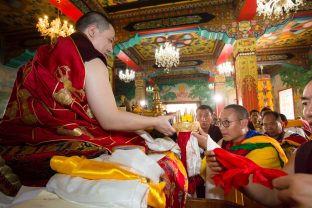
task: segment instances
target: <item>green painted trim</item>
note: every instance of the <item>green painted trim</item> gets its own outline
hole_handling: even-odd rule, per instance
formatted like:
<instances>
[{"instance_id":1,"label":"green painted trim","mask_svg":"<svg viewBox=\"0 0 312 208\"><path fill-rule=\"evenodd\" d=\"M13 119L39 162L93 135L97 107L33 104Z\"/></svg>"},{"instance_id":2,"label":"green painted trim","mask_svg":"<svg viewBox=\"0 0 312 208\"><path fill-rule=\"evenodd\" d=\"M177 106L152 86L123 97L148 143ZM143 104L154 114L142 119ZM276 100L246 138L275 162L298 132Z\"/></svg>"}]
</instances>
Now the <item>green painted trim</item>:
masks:
<instances>
[{"instance_id":1,"label":"green painted trim","mask_svg":"<svg viewBox=\"0 0 312 208\"><path fill-rule=\"evenodd\" d=\"M208 39L217 40L221 40L226 44L231 44L233 45L236 40L235 39L228 36L227 33L223 32L210 32L206 30L204 30L199 27L198 28L198 32L197 32L199 36L204 37Z\"/></svg>"},{"instance_id":2,"label":"green painted trim","mask_svg":"<svg viewBox=\"0 0 312 208\"><path fill-rule=\"evenodd\" d=\"M197 68L175 68L177 69L173 69L171 70L178 71L194 71L198 72L202 74L209 75L211 75L211 71L210 73L209 71ZM162 69L158 69L153 73L151 73L144 79L149 80L151 78L155 77L164 72L164 70Z\"/></svg>"},{"instance_id":3,"label":"green painted trim","mask_svg":"<svg viewBox=\"0 0 312 208\"><path fill-rule=\"evenodd\" d=\"M141 39L141 38L137 33L135 36L129 39L129 41L123 42L118 44L114 46L113 51L113 55L117 55L121 52L119 51L132 47L137 44L140 43Z\"/></svg>"},{"instance_id":4,"label":"green painted trim","mask_svg":"<svg viewBox=\"0 0 312 208\"><path fill-rule=\"evenodd\" d=\"M18 68L20 67L26 63L35 56L36 52L35 51L31 51L27 49L22 53L22 54L14 58L10 59L10 61L6 64L4 65L12 68Z\"/></svg>"},{"instance_id":5,"label":"green painted trim","mask_svg":"<svg viewBox=\"0 0 312 208\"><path fill-rule=\"evenodd\" d=\"M244 143L246 144L241 144L234 146L230 147L230 150L235 150L237 151L241 149L246 150L253 151L251 150L259 149L272 146L270 147L276 148L270 143ZM282 168L284 165L284 163L280 156L279 152L276 150L278 154L278 157Z\"/></svg>"}]
</instances>

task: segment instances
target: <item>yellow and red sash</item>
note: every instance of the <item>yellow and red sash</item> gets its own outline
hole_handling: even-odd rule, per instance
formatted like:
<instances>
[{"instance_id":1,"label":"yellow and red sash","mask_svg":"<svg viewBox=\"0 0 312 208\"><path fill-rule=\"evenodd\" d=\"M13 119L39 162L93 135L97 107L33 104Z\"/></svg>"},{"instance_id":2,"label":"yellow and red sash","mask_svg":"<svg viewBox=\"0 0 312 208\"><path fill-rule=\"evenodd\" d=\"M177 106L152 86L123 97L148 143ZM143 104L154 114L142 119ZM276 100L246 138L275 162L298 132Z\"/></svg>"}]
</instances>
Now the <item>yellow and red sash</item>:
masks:
<instances>
[{"instance_id":1,"label":"yellow and red sash","mask_svg":"<svg viewBox=\"0 0 312 208\"><path fill-rule=\"evenodd\" d=\"M274 139L270 137L263 135L258 135L248 138L244 139L240 144L230 147L228 151L238 155L244 156L262 167L267 168L280 168L284 166L288 161L287 157L286 157L285 153L278 142ZM205 179L206 171L206 157L202 161L201 172L201 176Z\"/></svg>"},{"instance_id":2,"label":"yellow and red sash","mask_svg":"<svg viewBox=\"0 0 312 208\"><path fill-rule=\"evenodd\" d=\"M279 143L274 139L270 137L262 135L258 136L256 136L243 140L241 144L231 148L232 149L240 149L249 150L248 154L244 155L253 161L258 161L265 160L264 155L268 156L266 152L270 151L271 148L275 148L274 149L277 153L278 157L275 159L271 159L271 164L266 165L267 168L271 168L277 165L272 164L274 163L278 163L279 167L283 167L288 161L288 160L285 153ZM253 154L250 152L257 149L263 149L263 154L259 155L260 154Z\"/></svg>"}]
</instances>

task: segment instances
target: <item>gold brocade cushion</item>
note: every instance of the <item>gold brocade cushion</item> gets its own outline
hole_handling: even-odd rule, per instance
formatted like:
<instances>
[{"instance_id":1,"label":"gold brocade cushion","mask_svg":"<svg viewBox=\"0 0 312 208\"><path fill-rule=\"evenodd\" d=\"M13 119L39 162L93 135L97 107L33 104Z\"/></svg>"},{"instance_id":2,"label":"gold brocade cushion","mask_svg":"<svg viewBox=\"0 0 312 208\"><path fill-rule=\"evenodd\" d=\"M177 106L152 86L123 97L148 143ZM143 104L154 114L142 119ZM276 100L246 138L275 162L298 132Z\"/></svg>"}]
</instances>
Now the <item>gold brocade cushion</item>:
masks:
<instances>
[{"instance_id":1,"label":"gold brocade cushion","mask_svg":"<svg viewBox=\"0 0 312 208\"><path fill-rule=\"evenodd\" d=\"M15 196L20 188L21 186L21 184L17 176L13 173L11 168L6 165L4 160L0 155L0 192L4 193L6 195L11 196Z\"/></svg>"},{"instance_id":2,"label":"gold brocade cushion","mask_svg":"<svg viewBox=\"0 0 312 208\"><path fill-rule=\"evenodd\" d=\"M31 154L41 153L58 152L64 154L76 152L79 153L97 151L106 151L106 149L102 147L88 142L80 141L76 141L72 140L74 141L64 141L48 142L40 144L34 145L27 144L23 145L9 146L4 146L0 145L0 155L12 156L33 155Z\"/></svg>"},{"instance_id":3,"label":"gold brocade cushion","mask_svg":"<svg viewBox=\"0 0 312 208\"><path fill-rule=\"evenodd\" d=\"M41 144L35 145L28 145L6 146L0 146L0 154L6 162L6 163L13 171L19 178L23 185L32 186L44 186L51 176L55 173L50 167L50 161L51 157L56 155L67 156L71 156L75 155L80 156L84 156L88 158L92 158L97 157L102 154L109 153L106 149L100 146L86 142L80 141L58 141L56 142L49 142Z\"/></svg>"}]
</instances>

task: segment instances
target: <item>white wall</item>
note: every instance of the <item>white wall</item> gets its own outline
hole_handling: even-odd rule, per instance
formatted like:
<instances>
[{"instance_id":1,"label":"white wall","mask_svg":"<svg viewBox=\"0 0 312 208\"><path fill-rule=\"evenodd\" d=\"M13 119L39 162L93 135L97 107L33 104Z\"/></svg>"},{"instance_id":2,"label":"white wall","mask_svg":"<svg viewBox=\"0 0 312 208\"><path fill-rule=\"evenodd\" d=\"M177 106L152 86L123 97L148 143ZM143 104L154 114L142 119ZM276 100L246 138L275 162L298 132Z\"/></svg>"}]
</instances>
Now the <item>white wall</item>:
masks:
<instances>
[{"instance_id":1,"label":"white wall","mask_svg":"<svg viewBox=\"0 0 312 208\"><path fill-rule=\"evenodd\" d=\"M274 101L274 110L278 112L279 112L279 101L278 94L279 96L279 91L282 90L289 88L290 88L289 86L285 86L283 83L279 74L278 74L272 77L272 86ZM300 100L302 92L297 89L293 89L294 101L294 107L295 117L300 116L302 116L302 107L301 100Z\"/></svg>"}]
</instances>

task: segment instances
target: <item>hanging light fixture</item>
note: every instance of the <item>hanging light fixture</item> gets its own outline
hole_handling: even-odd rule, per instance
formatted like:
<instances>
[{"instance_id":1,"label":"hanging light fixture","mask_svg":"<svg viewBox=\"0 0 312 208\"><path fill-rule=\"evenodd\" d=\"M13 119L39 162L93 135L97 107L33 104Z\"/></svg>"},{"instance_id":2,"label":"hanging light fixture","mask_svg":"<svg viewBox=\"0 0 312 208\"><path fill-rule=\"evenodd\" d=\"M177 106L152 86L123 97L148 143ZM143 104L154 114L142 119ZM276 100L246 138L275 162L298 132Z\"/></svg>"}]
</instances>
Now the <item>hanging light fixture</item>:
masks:
<instances>
[{"instance_id":1,"label":"hanging light fixture","mask_svg":"<svg viewBox=\"0 0 312 208\"><path fill-rule=\"evenodd\" d=\"M151 86L147 86L149 87L146 87L146 92L148 93L152 93L154 90L155 89Z\"/></svg>"},{"instance_id":2,"label":"hanging light fixture","mask_svg":"<svg viewBox=\"0 0 312 208\"><path fill-rule=\"evenodd\" d=\"M58 12L58 17L50 22L49 24L49 19L47 15L46 14L43 18L39 18L38 23L36 24L37 30L42 34L40 35L46 37L46 36L50 37L51 42L54 42L56 38L60 36L64 37L68 36L74 32L75 32L73 25L70 24L65 20L62 25L62 23L60 18L59 17L59 9ZM57 3L60 3L60 0L58 0Z\"/></svg>"},{"instance_id":3,"label":"hanging light fixture","mask_svg":"<svg viewBox=\"0 0 312 208\"><path fill-rule=\"evenodd\" d=\"M284 12L287 17L289 15L291 11L295 11L298 10L298 7L304 5L304 0L257 0L257 12L259 16L263 15L265 19L266 18L272 18L272 16L276 18L282 17L284 14Z\"/></svg>"},{"instance_id":4,"label":"hanging light fixture","mask_svg":"<svg viewBox=\"0 0 312 208\"><path fill-rule=\"evenodd\" d=\"M221 64L220 63L217 67L218 71L220 74L224 74L226 76L231 76L234 70L234 68L231 62L227 61L228 62L225 62Z\"/></svg>"},{"instance_id":5,"label":"hanging light fixture","mask_svg":"<svg viewBox=\"0 0 312 208\"><path fill-rule=\"evenodd\" d=\"M213 83L209 83L208 85L208 89L211 90L213 90L215 88L215 84Z\"/></svg>"},{"instance_id":6,"label":"hanging light fixture","mask_svg":"<svg viewBox=\"0 0 312 208\"><path fill-rule=\"evenodd\" d=\"M169 72L168 71L173 67L176 67L179 63L180 56L179 51L179 50L170 43L167 41L157 49L156 47L155 54L155 62L158 67L163 67L165 71Z\"/></svg>"},{"instance_id":7,"label":"hanging light fixture","mask_svg":"<svg viewBox=\"0 0 312 208\"><path fill-rule=\"evenodd\" d=\"M134 80L135 78L135 71L134 71L130 69L129 71L128 67L124 70L126 71L121 70L119 71L119 75L118 75L120 80L125 81L123 82L128 83Z\"/></svg>"},{"instance_id":8,"label":"hanging light fixture","mask_svg":"<svg viewBox=\"0 0 312 208\"><path fill-rule=\"evenodd\" d=\"M260 65L260 72L261 76L263 73L263 69L264 69L263 65Z\"/></svg>"}]
</instances>

